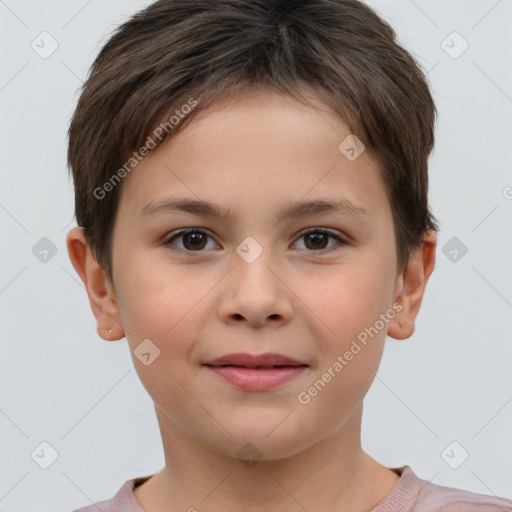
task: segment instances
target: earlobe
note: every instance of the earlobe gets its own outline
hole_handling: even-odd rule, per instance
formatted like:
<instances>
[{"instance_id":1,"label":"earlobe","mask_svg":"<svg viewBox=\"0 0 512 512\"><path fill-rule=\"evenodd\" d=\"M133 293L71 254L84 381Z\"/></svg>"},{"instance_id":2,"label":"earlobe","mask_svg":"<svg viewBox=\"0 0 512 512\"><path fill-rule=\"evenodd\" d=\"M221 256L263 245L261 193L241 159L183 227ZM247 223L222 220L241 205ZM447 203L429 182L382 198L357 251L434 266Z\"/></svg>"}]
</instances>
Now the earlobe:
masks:
<instances>
[{"instance_id":1,"label":"earlobe","mask_svg":"<svg viewBox=\"0 0 512 512\"><path fill-rule=\"evenodd\" d=\"M116 298L111 289L105 271L97 262L81 228L75 227L67 233L66 243L70 260L85 286L88 295L91 308L97 322L97 333L106 341L124 338L124 330L121 321Z\"/></svg>"},{"instance_id":2,"label":"earlobe","mask_svg":"<svg viewBox=\"0 0 512 512\"><path fill-rule=\"evenodd\" d=\"M425 240L421 246L412 251L407 266L403 272L399 277L397 282L401 291L395 299L401 306L401 310L396 316L390 324L388 330L388 335L396 339L407 339L414 333L415 325L415 320L420 308L425 291L426 285L434 269L435 263L435 251L437 243L437 237L434 231L428 230L423 238Z\"/></svg>"}]
</instances>

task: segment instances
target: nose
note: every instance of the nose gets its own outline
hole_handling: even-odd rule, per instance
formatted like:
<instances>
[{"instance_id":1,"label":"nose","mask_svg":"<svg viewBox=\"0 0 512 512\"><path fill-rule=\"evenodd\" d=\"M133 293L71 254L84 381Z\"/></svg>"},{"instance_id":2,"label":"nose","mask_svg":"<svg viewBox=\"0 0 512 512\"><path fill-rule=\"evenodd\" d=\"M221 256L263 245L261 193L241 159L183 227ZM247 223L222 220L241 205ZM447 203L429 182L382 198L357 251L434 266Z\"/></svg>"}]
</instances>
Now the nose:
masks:
<instances>
[{"instance_id":1,"label":"nose","mask_svg":"<svg viewBox=\"0 0 512 512\"><path fill-rule=\"evenodd\" d=\"M249 326L259 328L268 324L278 327L290 322L293 312L291 301L292 293L288 287L284 273L267 255L270 251L264 251L256 260L249 263L235 253L233 267L224 280L218 312L222 320L227 323L247 322Z\"/></svg>"}]
</instances>

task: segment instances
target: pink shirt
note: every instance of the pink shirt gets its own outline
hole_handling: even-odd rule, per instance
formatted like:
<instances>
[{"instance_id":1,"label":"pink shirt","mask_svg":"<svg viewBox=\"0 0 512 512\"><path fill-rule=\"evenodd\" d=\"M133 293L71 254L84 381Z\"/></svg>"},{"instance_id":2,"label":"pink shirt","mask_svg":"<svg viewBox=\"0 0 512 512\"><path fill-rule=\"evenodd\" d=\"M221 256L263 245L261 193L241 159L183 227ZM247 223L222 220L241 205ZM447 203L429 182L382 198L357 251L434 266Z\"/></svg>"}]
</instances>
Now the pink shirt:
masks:
<instances>
[{"instance_id":1,"label":"pink shirt","mask_svg":"<svg viewBox=\"0 0 512 512\"><path fill-rule=\"evenodd\" d=\"M512 512L512 500L480 494L430 483L418 477L408 465L398 468L391 468L402 477L387 496L383 498L371 512ZM75 510L74 512L123 512L146 512L138 502L133 493L133 489L151 477L147 476L126 481L115 496L111 499L103 501Z\"/></svg>"}]
</instances>

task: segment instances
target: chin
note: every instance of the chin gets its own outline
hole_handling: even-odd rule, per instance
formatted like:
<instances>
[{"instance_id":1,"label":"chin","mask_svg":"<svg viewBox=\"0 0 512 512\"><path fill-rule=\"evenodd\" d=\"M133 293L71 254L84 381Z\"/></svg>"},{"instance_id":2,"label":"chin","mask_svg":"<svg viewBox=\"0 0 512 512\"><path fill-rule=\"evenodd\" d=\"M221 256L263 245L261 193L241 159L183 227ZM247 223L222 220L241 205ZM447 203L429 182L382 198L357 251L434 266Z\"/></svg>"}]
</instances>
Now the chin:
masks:
<instances>
[{"instance_id":1,"label":"chin","mask_svg":"<svg viewBox=\"0 0 512 512\"><path fill-rule=\"evenodd\" d=\"M235 424L226 425L226 429L231 433L232 437L226 434L222 440L218 439L214 440L215 450L249 463L256 461L274 461L288 458L302 451L315 441L309 443L304 437L304 430L288 418L283 422L286 415L281 413L279 420L274 422L264 421L259 418L252 421L247 416L244 422L239 422Z\"/></svg>"}]
</instances>

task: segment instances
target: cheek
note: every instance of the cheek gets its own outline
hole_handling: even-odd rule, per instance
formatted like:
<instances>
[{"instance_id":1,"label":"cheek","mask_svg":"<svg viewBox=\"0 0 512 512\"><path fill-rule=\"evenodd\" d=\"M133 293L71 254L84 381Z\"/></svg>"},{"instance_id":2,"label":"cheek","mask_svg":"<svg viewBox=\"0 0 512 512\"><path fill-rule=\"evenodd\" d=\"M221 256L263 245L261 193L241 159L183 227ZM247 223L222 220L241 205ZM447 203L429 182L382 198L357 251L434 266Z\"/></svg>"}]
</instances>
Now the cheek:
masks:
<instances>
[{"instance_id":1,"label":"cheek","mask_svg":"<svg viewBox=\"0 0 512 512\"><path fill-rule=\"evenodd\" d=\"M307 384L310 387L300 390L307 394L302 396L303 401L309 398L309 404L299 406L309 418L314 418L315 428L329 432L334 432L363 399L375 378L382 356L388 323L382 321L380 315L386 313L390 306L388 302L390 283L381 277L385 274L380 265L361 261L361 265L352 265L340 270L335 279L330 281L312 297L314 304L308 304L324 322L314 321L319 326L314 340L322 353L313 379Z\"/></svg>"},{"instance_id":2,"label":"cheek","mask_svg":"<svg viewBox=\"0 0 512 512\"><path fill-rule=\"evenodd\" d=\"M163 365L178 376L184 373L183 361L194 362L197 357L194 352L195 345L200 336L201 327L207 320L209 314L214 306L211 293L212 288L219 279L219 274L200 272L194 266L171 264L160 256L150 260L150 255L141 253L140 257L134 258L125 267L125 277L122 281L120 306L122 321L128 332L126 336L132 353L144 339L150 339L160 349L160 357L154 362Z\"/></svg>"},{"instance_id":3,"label":"cheek","mask_svg":"<svg viewBox=\"0 0 512 512\"><path fill-rule=\"evenodd\" d=\"M391 274L385 262L374 257L369 250L359 252L353 261L347 261L337 267L333 265L330 269L298 279L294 284L294 291L306 306L303 313L311 320L319 345L326 352L339 352L367 328L371 327L390 306L389 299L392 289Z\"/></svg>"},{"instance_id":4,"label":"cheek","mask_svg":"<svg viewBox=\"0 0 512 512\"><path fill-rule=\"evenodd\" d=\"M120 304L121 314L128 331L133 335L151 338L163 339L171 335L179 324L180 319L184 318L197 300L197 296L200 292L197 288L197 282L192 287L189 280L183 275L184 271L180 266L167 264L160 258L153 258L141 251L139 257L135 252L119 269L124 272L121 285L122 292Z\"/></svg>"},{"instance_id":5,"label":"cheek","mask_svg":"<svg viewBox=\"0 0 512 512\"><path fill-rule=\"evenodd\" d=\"M197 327L197 316L201 310L200 300L207 292L209 288L205 282L192 282L184 277L183 272L178 266L172 269L161 264L146 265L145 266L132 264L121 287L120 308L123 323L127 331L126 335L132 356L134 366L144 387L157 404L166 404L165 410L172 410L171 403L179 410L186 410L190 405L190 400L179 383L185 383L193 371L193 366L185 365L184 361L191 361Z\"/></svg>"}]
</instances>

